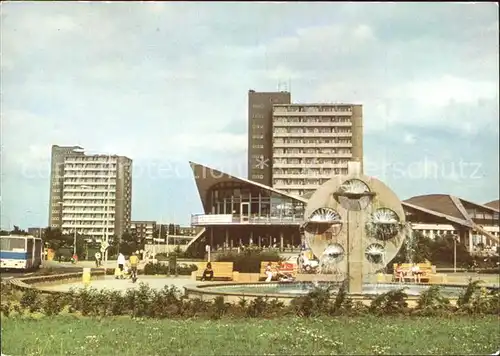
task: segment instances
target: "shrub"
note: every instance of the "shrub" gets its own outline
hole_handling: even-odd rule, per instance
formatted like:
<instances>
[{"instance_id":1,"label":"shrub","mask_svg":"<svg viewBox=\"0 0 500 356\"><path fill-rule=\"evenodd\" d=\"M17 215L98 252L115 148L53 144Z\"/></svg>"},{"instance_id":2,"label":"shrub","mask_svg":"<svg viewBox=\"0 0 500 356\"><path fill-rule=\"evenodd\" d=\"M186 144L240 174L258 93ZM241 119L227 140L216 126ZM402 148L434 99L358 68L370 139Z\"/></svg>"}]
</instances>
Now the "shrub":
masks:
<instances>
[{"instance_id":1,"label":"shrub","mask_svg":"<svg viewBox=\"0 0 500 356\"><path fill-rule=\"evenodd\" d=\"M55 294L51 294L45 297L42 304L44 313L48 316L51 316L59 314L64 308L67 304L67 300L66 296L62 294L57 293Z\"/></svg>"},{"instance_id":2,"label":"shrub","mask_svg":"<svg viewBox=\"0 0 500 356\"><path fill-rule=\"evenodd\" d=\"M451 306L449 299L441 295L440 288L439 286L434 286L434 285L425 290L421 293L417 301L416 314L423 315L427 316L440 314L446 311L449 311Z\"/></svg>"},{"instance_id":3,"label":"shrub","mask_svg":"<svg viewBox=\"0 0 500 356\"><path fill-rule=\"evenodd\" d=\"M196 299L187 299L183 300L181 304L182 308L181 312L182 316L190 318L194 317L198 317L206 315L210 310L211 306L210 302L202 300L198 298Z\"/></svg>"},{"instance_id":4,"label":"shrub","mask_svg":"<svg viewBox=\"0 0 500 356\"><path fill-rule=\"evenodd\" d=\"M239 253L229 252L221 254L217 256L217 261L222 262L233 262L233 270L242 273L260 273L260 268L261 262L268 261L278 261L282 260L278 252L276 251L264 251L253 249L248 249Z\"/></svg>"},{"instance_id":5,"label":"shrub","mask_svg":"<svg viewBox=\"0 0 500 356\"><path fill-rule=\"evenodd\" d=\"M394 290L381 294L377 296L372 300L369 308L367 309L371 312L377 315L389 315L401 313L405 313L407 310L407 303L406 301L407 295L403 289Z\"/></svg>"},{"instance_id":6,"label":"shrub","mask_svg":"<svg viewBox=\"0 0 500 356\"><path fill-rule=\"evenodd\" d=\"M229 309L230 305L224 301L224 297L222 296L217 296L214 300L212 305L212 309L211 318L215 320L222 318L226 313Z\"/></svg>"},{"instance_id":7,"label":"shrub","mask_svg":"<svg viewBox=\"0 0 500 356\"><path fill-rule=\"evenodd\" d=\"M44 297L34 289L26 289L21 296L19 305L2 299L1 312L8 317L12 310L21 314L27 309L31 313L41 310L48 316L58 315L67 305L70 312L79 312L84 316L130 315L134 317L165 318L177 318L208 317L212 319L227 317L273 318L289 314L305 317L326 315L330 316L369 312L376 315L386 315L405 314L429 316L452 312L480 315L485 314L500 314L500 291L481 288L477 282L470 282L458 299L456 308L451 306L449 300L441 295L439 287L433 286L422 292L418 299L416 308L410 313L406 303L407 295L403 289L395 290L376 296L368 308L359 302L353 303L347 292L347 286L344 281L335 295L331 295L331 288L316 288L306 295L292 299L290 307L285 307L283 303L277 299L270 300L266 297L258 297L250 301L242 297L236 305L226 303L221 296L211 302L183 297L177 288L165 286L162 290L155 290L141 282L137 289L130 289L125 292L89 289L72 290L66 294L52 294Z\"/></svg>"},{"instance_id":8,"label":"shrub","mask_svg":"<svg viewBox=\"0 0 500 356\"><path fill-rule=\"evenodd\" d=\"M7 317L9 317L11 310L11 302L4 302L2 303L1 304L1 308L0 310L3 315Z\"/></svg>"},{"instance_id":9,"label":"shrub","mask_svg":"<svg viewBox=\"0 0 500 356\"><path fill-rule=\"evenodd\" d=\"M39 292L34 289L30 288L25 290L20 300L20 306L24 309L28 309L30 313L33 313L38 311L42 309L42 301Z\"/></svg>"},{"instance_id":10,"label":"shrub","mask_svg":"<svg viewBox=\"0 0 500 356\"><path fill-rule=\"evenodd\" d=\"M125 299L121 291L114 290L109 292L108 299L108 305L106 310L106 314L115 316L125 314L126 310L126 309Z\"/></svg>"},{"instance_id":11,"label":"shrub","mask_svg":"<svg viewBox=\"0 0 500 356\"><path fill-rule=\"evenodd\" d=\"M267 303L267 299L263 299L265 298L259 296L251 301L246 309L246 316L254 318L263 316L268 306Z\"/></svg>"},{"instance_id":12,"label":"shrub","mask_svg":"<svg viewBox=\"0 0 500 356\"><path fill-rule=\"evenodd\" d=\"M165 286L160 290L156 290L152 291L150 307L149 316L153 317L164 318L173 318L181 316L183 311L183 302L180 297L180 293L178 289L174 287Z\"/></svg>"},{"instance_id":13,"label":"shrub","mask_svg":"<svg viewBox=\"0 0 500 356\"><path fill-rule=\"evenodd\" d=\"M176 269L172 270L168 265L158 262L156 263L150 262L144 266L144 275L166 275L175 273L179 275L190 275L192 271L197 270L197 266L193 264L189 265L183 264L177 264Z\"/></svg>"},{"instance_id":14,"label":"shrub","mask_svg":"<svg viewBox=\"0 0 500 356\"><path fill-rule=\"evenodd\" d=\"M71 293L72 297L70 303L70 309L78 311L84 316L93 316L98 315L102 305L107 305L106 301L102 300L103 296L105 295L103 291L99 292L95 289L91 288L83 288L79 290Z\"/></svg>"},{"instance_id":15,"label":"shrub","mask_svg":"<svg viewBox=\"0 0 500 356\"><path fill-rule=\"evenodd\" d=\"M348 285L346 280L341 285L336 295L334 300L333 305L331 312L332 315L338 315L344 313L348 313L354 310L354 304L351 298L348 293Z\"/></svg>"},{"instance_id":16,"label":"shrub","mask_svg":"<svg viewBox=\"0 0 500 356\"><path fill-rule=\"evenodd\" d=\"M500 290L493 290L489 291L485 288L482 288L478 285L482 282L470 280L464 291L460 295L457 301L457 305L460 311L469 314L500 314Z\"/></svg>"}]
</instances>

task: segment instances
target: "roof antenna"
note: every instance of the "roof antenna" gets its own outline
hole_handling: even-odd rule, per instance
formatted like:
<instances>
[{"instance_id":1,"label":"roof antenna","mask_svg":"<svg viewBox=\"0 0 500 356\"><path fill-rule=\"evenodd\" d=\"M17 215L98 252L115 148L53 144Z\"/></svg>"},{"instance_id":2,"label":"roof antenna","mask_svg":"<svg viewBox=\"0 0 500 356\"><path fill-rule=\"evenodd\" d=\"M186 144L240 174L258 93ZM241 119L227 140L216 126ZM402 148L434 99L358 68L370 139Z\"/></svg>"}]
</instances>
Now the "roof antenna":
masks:
<instances>
[{"instance_id":1,"label":"roof antenna","mask_svg":"<svg viewBox=\"0 0 500 356\"><path fill-rule=\"evenodd\" d=\"M278 84L278 91L281 92L287 92L288 90L288 89L286 81L279 81Z\"/></svg>"}]
</instances>

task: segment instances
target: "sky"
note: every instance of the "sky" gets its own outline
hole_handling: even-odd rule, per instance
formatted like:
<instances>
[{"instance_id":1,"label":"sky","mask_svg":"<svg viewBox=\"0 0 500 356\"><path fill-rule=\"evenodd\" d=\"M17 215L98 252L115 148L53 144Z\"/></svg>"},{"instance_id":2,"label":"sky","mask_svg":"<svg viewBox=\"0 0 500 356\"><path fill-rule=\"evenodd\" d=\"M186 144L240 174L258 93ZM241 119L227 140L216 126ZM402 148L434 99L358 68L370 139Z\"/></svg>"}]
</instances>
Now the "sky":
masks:
<instances>
[{"instance_id":1,"label":"sky","mask_svg":"<svg viewBox=\"0 0 500 356\"><path fill-rule=\"evenodd\" d=\"M363 104L365 172L386 182L402 200L421 194L439 193L455 195L481 204L499 198L499 41L498 6L494 3L219 3L174 2L170 3L30 2L2 2L1 7L2 60L1 65L1 226L47 226L51 145L81 145L89 153L117 153L133 159L132 219L190 224L190 215L203 212L188 160L192 160L246 178L247 120L247 90L274 91L286 84L294 102L347 102Z\"/></svg>"}]
</instances>

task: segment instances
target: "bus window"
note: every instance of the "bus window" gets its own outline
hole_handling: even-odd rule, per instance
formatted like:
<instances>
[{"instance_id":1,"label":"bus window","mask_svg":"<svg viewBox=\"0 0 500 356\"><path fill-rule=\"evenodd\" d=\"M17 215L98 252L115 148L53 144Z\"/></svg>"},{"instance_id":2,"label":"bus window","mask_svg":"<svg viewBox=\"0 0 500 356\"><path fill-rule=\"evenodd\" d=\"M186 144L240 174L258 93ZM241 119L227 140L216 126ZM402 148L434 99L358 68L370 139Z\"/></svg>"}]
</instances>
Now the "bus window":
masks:
<instances>
[{"instance_id":1,"label":"bus window","mask_svg":"<svg viewBox=\"0 0 500 356\"><path fill-rule=\"evenodd\" d=\"M1 247L0 247L2 251L25 251L25 241L27 240L20 238L2 238L1 241Z\"/></svg>"}]
</instances>

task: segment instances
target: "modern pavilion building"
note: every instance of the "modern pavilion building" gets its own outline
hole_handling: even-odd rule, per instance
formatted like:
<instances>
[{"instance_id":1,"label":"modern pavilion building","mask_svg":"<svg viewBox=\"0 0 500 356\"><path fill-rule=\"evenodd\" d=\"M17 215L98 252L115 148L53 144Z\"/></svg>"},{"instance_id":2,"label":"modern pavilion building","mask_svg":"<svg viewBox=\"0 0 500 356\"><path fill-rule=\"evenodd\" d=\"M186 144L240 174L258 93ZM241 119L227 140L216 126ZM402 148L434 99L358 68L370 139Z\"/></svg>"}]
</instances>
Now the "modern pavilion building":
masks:
<instances>
[{"instance_id":1,"label":"modern pavilion building","mask_svg":"<svg viewBox=\"0 0 500 356\"><path fill-rule=\"evenodd\" d=\"M190 161L196 184L204 210L204 214L192 215L191 220L192 226L205 228L204 232L191 241L187 248L192 248L210 245L212 250L228 249L251 245L263 247L273 246L282 250L293 246L298 247L302 241L300 228L304 221L304 209L309 199L305 196L295 196L253 181L231 175ZM487 246L499 246L499 208L475 203L448 195L435 194L414 197L402 202L407 221L411 223L414 230L420 231L431 238L446 234L454 235L471 250L480 242Z\"/></svg>"}]
</instances>

